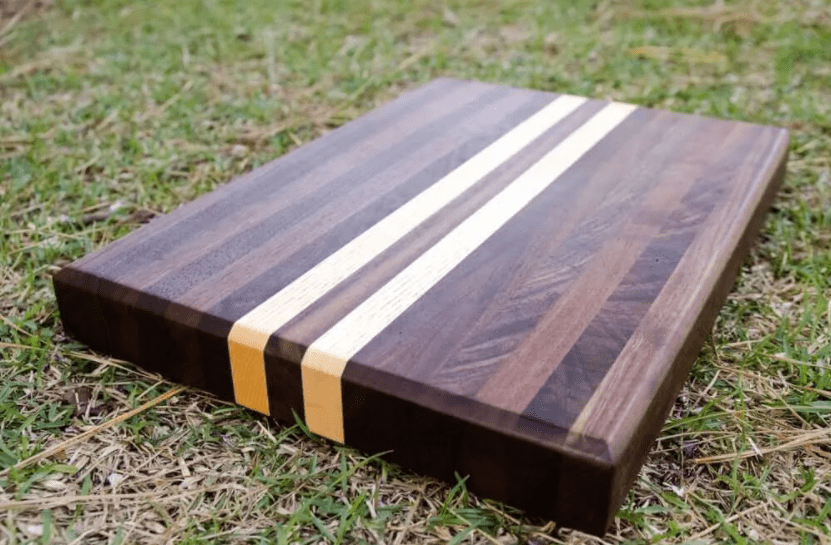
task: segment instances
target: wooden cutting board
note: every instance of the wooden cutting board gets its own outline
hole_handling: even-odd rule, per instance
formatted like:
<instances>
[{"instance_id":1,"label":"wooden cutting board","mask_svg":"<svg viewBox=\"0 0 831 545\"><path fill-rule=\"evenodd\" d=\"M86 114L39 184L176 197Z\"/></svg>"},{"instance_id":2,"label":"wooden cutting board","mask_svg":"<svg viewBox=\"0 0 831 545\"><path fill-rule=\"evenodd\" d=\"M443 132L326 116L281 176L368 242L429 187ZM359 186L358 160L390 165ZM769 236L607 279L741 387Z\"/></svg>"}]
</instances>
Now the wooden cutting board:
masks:
<instances>
[{"instance_id":1,"label":"wooden cutting board","mask_svg":"<svg viewBox=\"0 0 831 545\"><path fill-rule=\"evenodd\" d=\"M788 140L786 130L482 83L442 79L420 88L180 208L60 271L53 280L65 329L92 347L289 423L295 412L313 432L368 452L391 451L387 458L414 470L452 481L455 472L468 476L469 489L592 533L604 533L637 473L713 323L784 173Z\"/></svg>"}]
</instances>

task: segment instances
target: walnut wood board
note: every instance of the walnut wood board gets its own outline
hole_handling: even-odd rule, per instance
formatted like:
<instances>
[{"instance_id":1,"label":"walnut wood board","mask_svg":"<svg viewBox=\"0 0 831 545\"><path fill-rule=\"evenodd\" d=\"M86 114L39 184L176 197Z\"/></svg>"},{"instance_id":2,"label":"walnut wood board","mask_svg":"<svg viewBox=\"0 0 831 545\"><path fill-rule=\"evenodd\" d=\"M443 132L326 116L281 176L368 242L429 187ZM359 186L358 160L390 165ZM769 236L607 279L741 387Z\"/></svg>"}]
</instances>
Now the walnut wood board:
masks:
<instances>
[{"instance_id":1,"label":"walnut wood board","mask_svg":"<svg viewBox=\"0 0 831 545\"><path fill-rule=\"evenodd\" d=\"M287 422L296 413L315 433L371 453L389 450L388 458L413 470L452 481L455 472L468 476L469 489L589 532L604 533L641 466L731 285L784 173L789 135L783 129L482 83L442 79L428 84L188 204L61 270L54 281L65 329L89 346Z\"/></svg>"}]
</instances>

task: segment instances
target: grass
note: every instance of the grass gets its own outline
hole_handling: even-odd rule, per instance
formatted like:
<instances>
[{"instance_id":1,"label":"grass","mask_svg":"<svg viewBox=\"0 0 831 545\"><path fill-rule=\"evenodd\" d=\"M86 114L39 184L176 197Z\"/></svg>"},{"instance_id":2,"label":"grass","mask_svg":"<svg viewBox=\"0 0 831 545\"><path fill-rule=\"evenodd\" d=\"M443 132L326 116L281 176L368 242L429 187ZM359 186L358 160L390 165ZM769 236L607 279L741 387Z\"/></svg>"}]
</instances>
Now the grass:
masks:
<instances>
[{"instance_id":1,"label":"grass","mask_svg":"<svg viewBox=\"0 0 831 545\"><path fill-rule=\"evenodd\" d=\"M161 0L155 2L0 1L0 475L0 543L382 542L525 543L827 543L831 541L831 104L831 4L824 0L694 3L659 0L583 2L397 2L392 0L251 2ZM176 387L129 365L92 353L62 333L50 277L63 264L128 233L153 214L164 213L436 76L454 76L632 102L649 106L784 126L793 132L786 184L659 439L609 534L602 540L529 519L509 507L468 494L461 479L454 487L426 479L346 448L333 448L297 426L284 427L191 390L171 392ZM49 457L26 461L86 431L91 433ZM112 420L165 394L176 394L128 419Z\"/></svg>"}]
</instances>

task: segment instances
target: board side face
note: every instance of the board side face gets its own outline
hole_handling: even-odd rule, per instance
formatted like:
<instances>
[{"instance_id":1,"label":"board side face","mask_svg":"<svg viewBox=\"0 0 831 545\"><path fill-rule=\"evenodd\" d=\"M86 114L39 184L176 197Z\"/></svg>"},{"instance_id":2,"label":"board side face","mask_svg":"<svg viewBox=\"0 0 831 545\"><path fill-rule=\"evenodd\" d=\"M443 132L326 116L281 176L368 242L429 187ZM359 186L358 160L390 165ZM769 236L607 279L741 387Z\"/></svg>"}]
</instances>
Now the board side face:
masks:
<instances>
[{"instance_id":1,"label":"board side face","mask_svg":"<svg viewBox=\"0 0 831 545\"><path fill-rule=\"evenodd\" d=\"M66 329L91 346L289 422L295 413L321 435L370 451L392 451L389 457L412 469L451 480L454 472L470 475L470 488L586 531L602 534L645 455L729 287L781 176L788 136L781 129L677 114L474 82L441 80L417 90L180 209L60 272L54 282ZM518 452L528 463L514 464Z\"/></svg>"},{"instance_id":2,"label":"board side face","mask_svg":"<svg viewBox=\"0 0 831 545\"><path fill-rule=\"evenodd\" d=\"M117 283L68 265L53 278L55 292L64 329L72 336L96 350L136 364L152 372L156 372L171 380L205 390L226 401L235 401L227 350L227 336L231 326L229 322Z\"/></svg>"}]
</instances>

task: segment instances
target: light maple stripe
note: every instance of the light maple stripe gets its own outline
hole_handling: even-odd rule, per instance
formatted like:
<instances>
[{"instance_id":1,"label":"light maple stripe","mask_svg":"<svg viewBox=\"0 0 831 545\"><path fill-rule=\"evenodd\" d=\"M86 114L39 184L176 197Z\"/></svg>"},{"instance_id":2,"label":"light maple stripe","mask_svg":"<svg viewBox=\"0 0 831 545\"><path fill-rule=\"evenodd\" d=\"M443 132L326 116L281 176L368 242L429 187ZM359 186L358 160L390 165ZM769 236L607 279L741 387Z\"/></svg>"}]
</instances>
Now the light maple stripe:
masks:
<instances>
[{"instance_id":1,"label":"light maple stripe","mask_svg":"<svg viewBox=\"0 0 831 545\"><path fill-rule=\"evenodd\" d=\"M305 418L310 430L335 441L344 442L341 378L348 361L400 315L538 195L549 186L630 114L637 107L613 102L603 109L544 156L509 185L311 344L301 363Z\"/></svg>"},{"instance_id":2,"label":"light maple stripe","mask_svg":"<svg viewBox=\"0 0 831 545\"><path fill-rule=\"evenodd\" d=\"M235 398L237 403L269 415L263 350L272 334L332 289L499 166L586 102L585 98L562 94L556 99L379 222L341 248L235 322L228 337L228 342Z\"/></svg>"}]
</instances>

